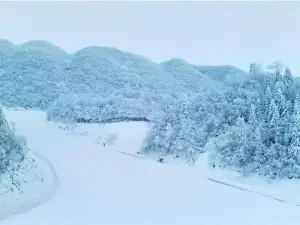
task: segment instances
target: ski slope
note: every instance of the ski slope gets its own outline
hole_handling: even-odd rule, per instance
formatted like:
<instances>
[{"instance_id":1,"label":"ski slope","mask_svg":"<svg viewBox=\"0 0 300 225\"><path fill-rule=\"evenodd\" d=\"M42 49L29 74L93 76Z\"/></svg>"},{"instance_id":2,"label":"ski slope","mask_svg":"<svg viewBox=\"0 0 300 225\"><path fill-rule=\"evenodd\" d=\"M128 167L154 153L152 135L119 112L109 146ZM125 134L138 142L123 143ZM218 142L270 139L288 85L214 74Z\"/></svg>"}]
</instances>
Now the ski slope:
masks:
<instances>
[{"instance_id":1,"label":"ski slope","mask_svg":"<svg viewBox=\"0 0 300 225\"><path fill-rule=\"evenodd\" d=\"M181 163L172 163L160 164L150 159L143 160L117 151L122 151L129 154L135 153L139 148L150 125L141 122L119 123L103 125L87 124L79 124L72 128L62 129L67 126L46 121L46 117L43 112L31 111L5 111L8 120L15 123L19 133L27 137L28 146L31 150L41 154L51 162L60 182L60 186L51 200L43 202L38 206L29 211L24 208L20 213L0 222L0 224L11 225L30 225L34 224L53 225L100 225L195 225L203 224L210 225L246 225L250 224L265 225L297 224L300 220L300 208L296 204L278 201L272 198L218 183L208 179L210 175L217 179L226 177L220 174L214 174L206 169L201 160L193 167L188 166ZM289 197L289 201L297 201L298 193L294 192L287 196L282 194L282 198ZM256 190L275 194L270 190L256 185ZM242 187L248 188L252 187L251 183ZM276 192L282 191L282 185ZM293 189L287 189L290 193Z\"/></svg>"}]
</instances>

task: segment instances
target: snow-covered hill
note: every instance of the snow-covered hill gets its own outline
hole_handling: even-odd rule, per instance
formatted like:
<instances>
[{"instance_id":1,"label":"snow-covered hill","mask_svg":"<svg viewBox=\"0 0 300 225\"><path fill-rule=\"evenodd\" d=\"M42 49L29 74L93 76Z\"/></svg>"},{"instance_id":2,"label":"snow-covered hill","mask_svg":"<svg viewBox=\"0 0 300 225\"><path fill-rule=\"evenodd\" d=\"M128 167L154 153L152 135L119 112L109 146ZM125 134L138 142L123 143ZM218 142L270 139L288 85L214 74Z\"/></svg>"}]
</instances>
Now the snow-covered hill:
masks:
<instances>
[{"instance_id":1,"label":"snow-covered hill","mask_svg":"<svg viewBox=\"0 0 300 225\"><path fill-rule=\"evenodd\" d=\"M60 188L52 200L44 203L26 213L20 214L0 222L6 225L29 225L36 224L51 225L55 224L62 225L102 224L111 225L187 225L205 224L224 225L254 224L261 225L270 224L274 225L289 224L297 224L300 219L300 208L295 204L300 204L299 195L296 191L300 185L285 182L285 192L281 188L283 184L266 184L262 182L243 180L243 182L225 172L221 176L213 173L207 168L203 160L199 160L194 168L169 158L165 164L160 164L150 159L140 159L117 151L133 154L139 150L143 139L149 129L149 124L140 122L120 123L105 125L88 124L82 125L68 126L47 121L45 113L32 111L5 111L8 121L14 121L20 134L27 136L28 145L31 150L40 153L52 163L60 181ZM221 184L232 181L233 185ZM247 188L256 190L249 192ZM236 188L239 184L243 188ZM285 193L288 189L289 195Z\"/></svg>"},{"instance_id":2,"label":"snow-covered hill","mask_svg":"<svg viewBox=\"0 0 300 225\"><path fill-rule=\"evenodd\" d=\"M176 80L181 82L183 87L185 87L181 90L185 92L190 91L192 91L197 93L202 92L204 88L209 89L215 90L220 90L224 85L210 78L210 77L198 70L197 66L188 63L181 59L175 58L174 58L160 64L163 70L169 74L169 76L172 76L176 78Z\"/></svg>"},{"instance_id":3,"label":"snow-covered hill","mask_svg":"<svg viewBox=\"0 0 300 225\"><path fill-rule=\"evenodd\" d=\"M40 51L58 60L67 60L69 57L68 53L66 52L62 49L46 41L36 40L34 41L30 41L20 45L20 47L27 51L34 50Z\"/></svg>"},{"instance_id":4,"label":"snow-covered hill","mask_svg":"<svg viewBox=\"0 0 300 225\"><path fill-rule=\"evenodd\" d=\"M198 71L206 75L212 79L215 80L222 82L224 84L231 84L238 83L245 80L249 77L249 74L242 70L233 66L229 65L223 65L218 66L195 66Z\"/></svg>"},{"instance_id":5,"label":"snow-covered hill","mask_svg":"<svg viewBox=\"0 0 300 225\"><path fill-rule=\"evenodd\" d=\"M148 112L166 111L178 98L182 97L182 93L199 93L204 89L221 90L224 84L215 80L213 76L221 77L226 76L228 82L233 74L234 79L247 74L233 67L221 67L201 68L187 63L179 59L175 59L159 64L152 61L142 56L130 53L111 47L90 46L82 49L72 54L68 54L62 49L46 41L35 40L17 46L6 40L0 40L0 96L2 104L9 107L31 107L45 110L54 103L54 105L61 105L65 102L60 99L78 99L87 94L96 94L106 99L120 97L120 93L135 93L130 97L137 101L136 105L142 110L146 108ZM81 99L67 102L76 109L78 103L85 100ZM94 104L89 111L91 116L97 112L93 111ZM60 94L64 94L63 98L59 98ZM64 108L69 107L65 104ZM132 102L131 98L128 102Z\"/></svg>"}]
</instances>

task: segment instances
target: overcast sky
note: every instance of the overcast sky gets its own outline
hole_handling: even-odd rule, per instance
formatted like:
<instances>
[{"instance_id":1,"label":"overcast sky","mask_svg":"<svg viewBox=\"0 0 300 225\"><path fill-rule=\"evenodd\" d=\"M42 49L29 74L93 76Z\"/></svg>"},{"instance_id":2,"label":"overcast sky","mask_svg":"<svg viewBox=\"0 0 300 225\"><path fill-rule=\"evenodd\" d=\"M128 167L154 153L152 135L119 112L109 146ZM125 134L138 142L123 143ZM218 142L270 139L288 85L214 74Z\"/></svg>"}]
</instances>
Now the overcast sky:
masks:
<instances>
[{"instance_id":1,"label":"overcast sky","mask_svg":"<svg viewBox=\"0 0 300 225\"><path fill-rule=\"evenodd\" d=\"M91 2L87 3L71 2L38 3L32 2L14 2L10 3L0 2L0 38L8 39L15 43L20 43L31 40L46 40L71 52L90 45L110 46L142 55L156 61L163 61L173 57L180 57L191 63L198 64L231 64L247 70L251 61L260 61L265 64L278 59L289 65L293 72L300 75L300 3L296 2L252 2L247 2L128 2Z\"/></svg>"}]
</instances>

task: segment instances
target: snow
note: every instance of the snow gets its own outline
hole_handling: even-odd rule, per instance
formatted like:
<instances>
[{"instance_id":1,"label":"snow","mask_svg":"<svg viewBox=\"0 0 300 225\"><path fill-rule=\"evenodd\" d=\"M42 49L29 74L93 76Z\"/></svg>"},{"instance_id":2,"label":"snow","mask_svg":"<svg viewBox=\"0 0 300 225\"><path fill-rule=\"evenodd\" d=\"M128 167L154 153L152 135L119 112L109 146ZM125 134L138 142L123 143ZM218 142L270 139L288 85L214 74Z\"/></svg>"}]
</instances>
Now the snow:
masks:
<instances>
[{"instance_id":1,"label":"snow","mask_svg":"<svg viewBox=\"0 0 300 225\"><path fill-rule=\"evenodd\" d=\"M28 145L32 151L36 151L46 157L52 164L60 180L60 186L54 198L29 211L4 220L0 224L11 225L30 225L34 224L53 225L80 225L84 224L93 225L99 224L114 225L118 224L127 225L175 225L212 224L216 225L253 224L262 225L297 224L300 219L300 208L294 204L277 201L268 197L238 189L208 180L209 176L227 181L233 181L241 183L227 172L214 172L207 168L206 164L205 155L192 167L167 159L167 164L162 164L150 159L143 160L120 153L117 150L133 154L138 151L142 142L149 128L149 124L140 122L118 123L102 125L90 124L78 124L72 127L47 121L45 113L36 111L5 111L8 120L15 123L19 133L27 137ZM280 184L272 184L279 190L288 187L285 191L289 191L298 185L285 181L286 185ZM251 180L246 187L253 187L256 181ZM103 141L108 143L103 147Z\"/></svg>"},{"instance_id":2,"label":"snow","mask_svg":"<svg viewBox=\"0 0 300 225\"><path fill-rule=\"evenodd\" d=\"M14 175L13 183L19 182L23 188L19 189L15 188L12 184L11 179L9 179L10 173L4 175L6 176L1 177L0 194L0 220L3 220L20 213L24 213L50 200L55 196L57 191L59 187L59 179L50 161L46 158L39 152L30 151L27 158L24 161L21 168L21 173Z\"/></svg>"}]
</instances>

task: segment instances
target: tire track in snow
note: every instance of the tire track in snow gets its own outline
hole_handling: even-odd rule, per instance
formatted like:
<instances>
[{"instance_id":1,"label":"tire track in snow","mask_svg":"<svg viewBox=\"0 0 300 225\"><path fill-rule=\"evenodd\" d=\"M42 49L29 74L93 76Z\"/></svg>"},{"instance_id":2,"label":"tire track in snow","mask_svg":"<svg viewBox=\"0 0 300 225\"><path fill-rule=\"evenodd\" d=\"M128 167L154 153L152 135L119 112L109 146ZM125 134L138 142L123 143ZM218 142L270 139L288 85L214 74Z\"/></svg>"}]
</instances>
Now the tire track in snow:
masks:
<instances>
[{"instance_id":1,"label":"tire track in snow","mask_svg":"<svg viewBox=\"0 0 300 225\"><path fill-rule=\"evenodd\" d=\"M238 189L238 190L247 192L259 195L264 197L269 198L282 203L290 204L300 207L300 204L293 202L280 198L270 195L262 193L258 191L252 190L232 184L218 180L208 177L205 176L200 174L201 178L213 182L213 183L223 185L232 188ZM133 154L132 154L117 150L114 151L116 151L127 156L134 157L140 159L146 160L149 158L137 156Z\"/></svg>"},{"instance_id":2,"label":"tire track in snow","mask_svg":"<svg viewBox=\"0 0 300 225\"><path fill-rule=\"evenodd\" d=\"M146 157L142 157L132 154L117 150L114 151L118 151L116 152L129 156L134 157L140 159L146 160L147 158Z\"/></svg>"},{"instance_id":3,"label":"tire track in snow","mask_svg":"<svg viewBox=\"0 0 300 225\"><path fill-rule=\"evenodd\" d=\"M300 205L297 203L289 201L284 199L278 198L274 196L266 194L256 191L241 187L240 187L236 185L231 184L217 180L212 178L201 176L201 177L210 181L214 183L220 184L226 186L237 189L242 191L246 191L247 192L252 193L266 197L284 203L292 204L298 207L300 207Z\"/></svg>"},{"instance_id":4,"label":"tire track in snow","mask_svg":"<svg viewBox=\"0 0 300 225\"><path fill-rule=\"evenodd\" d=\"M49 159L42 154L38 152L32 150L28 151L37 159L45 163L48 168L50 173L51 173L53 180L50 187L47 189L39 199L25 199L24 203L23 203L19 206L17 206L15 211L12 210L9 214L5 215L1 215L1 210L0 213L0 221L3 221L8 219L13 216L26 213L49 201L53 199L55 196L60 186L60 181L58 175L55 170L53 165Z\"/></svg>"}]
</instances>

